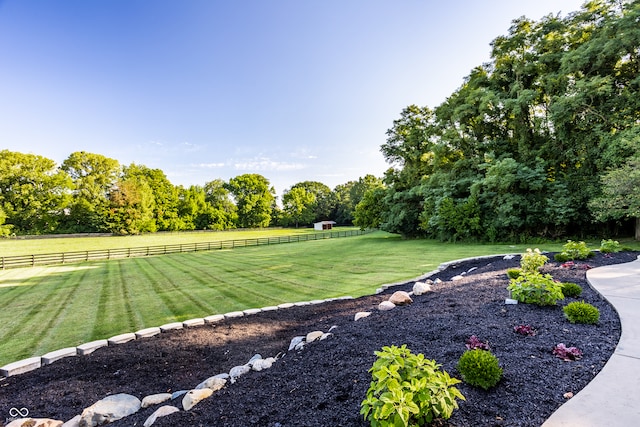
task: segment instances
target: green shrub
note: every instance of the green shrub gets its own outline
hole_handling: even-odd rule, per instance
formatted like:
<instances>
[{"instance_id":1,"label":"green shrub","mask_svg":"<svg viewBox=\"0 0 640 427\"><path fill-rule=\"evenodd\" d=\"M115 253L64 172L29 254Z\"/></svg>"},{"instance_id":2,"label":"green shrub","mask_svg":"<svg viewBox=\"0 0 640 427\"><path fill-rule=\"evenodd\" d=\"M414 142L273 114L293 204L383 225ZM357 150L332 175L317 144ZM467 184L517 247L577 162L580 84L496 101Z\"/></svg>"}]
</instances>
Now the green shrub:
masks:
<instances>
[{"instance_id":1,"label":"green shrub","mask_svg":"<svg viewBox=\"0 0 640 427\"><path fill-rule=\"evenodd\" d=\"M460 358L458 362L457 368L465 382L474 386L480 387L486 390L496 385L502 377L502 370L499 366L499 360L490 351L478 349L474 349L465 352Z\"/></svg>"},{"instance_id":2,"label":"green shrub","mask_svg":"<svg viewBox=\"0 0 640 427\"><path fill-rule=\"evenodd\" d=\"M582 287L575 283L566 282L568 283L562 283L562 292L565 297L571 297L575 298L580 296L582 292Z\"/></svg>"},{"instance_id":3,"label":"green shrub","mask_svg":"<svg viewBox=\"0 0 640 427\"><path fill-rule=\"evenodd\" d=\"M563 251L560 253L567 258L563 260L558 259L556 254L554 258L556 261L563 262L570 260L583 260L593 256L593 252L589 249L587 245L584 241L576 242L569 240L567 242L563 247Z\"/></svg>"},{"instance_id":4,"label":"green shrub","mask_svg":"<svg viewBox=\"0 0 640 427\"><path fill-rule=\"evenodd\" d=\"M569 261L570 259L568 255L562 252L561 252L554 255L554 259L555 261L563 263Z\"/></svg>"},{"instance_id":5,"label":"green shrub","mask_svg":"<svg viewBox=\"0 0 640 427\"><path fill-rule=\"evenodd\" d=\"M522 254L520 263L522 271L527 272L536 272L548 261L548 257L542 254L537 247L534 251L528 248L526 253Z\"/></svg>"},{"instance_id":6,"label":"green shrub","mask_svg":"<svg viewBox=\"0 0 640 427\"><path fill-rule=\"evenodd\" d=\"M361 404L360 412L374 427L427 425L437 418L448 419L458 407L456 399L466 400L461 392L453 386L461 381L451 377L433 360L425 359L423 354L413 355L406 345L401 347L391 346L375 352L377 358L370 370L373 379L367 392L366 398Z\"/></svg>"},{"instance_id":7,"label":"green shrub","mask_svg":"<svg viewBox=\"0 0 640 427\"><path fill-rule=\"evenodd\" d=\"M615 253L619 252L623 249L622 248L618 241L613 241L612 239L604 240L604 239L601 241L600 252L605 253Z\"/></svg>"},{"instance_id":8,"label":"green shrub","mask_svg":"<svg viewBox=\"0 0 640 427\"><path fill-rule=\"evenodd\" d=\"M507 274L510 279L515 279L519 277L522 273L522 270L519 268L512 268L507 270Z\"/></svg>"},{"instance_id":9,"label":"green shrub","mask_svg":"<svg viewBox=\"0 0 640 427\"><path fill-rule=\"evenodd\" d=\"M599 309L596 307L583 301L581 302L572 302L566 305L563 309L565 317L572 323L589 324L596 324L599 320Z\"/></svg>"},{"instance_id":10,"label":"green shrub","mask_svg":"<svg viewBox=\"0 0 640 427\"><path fill-rule=\"evenodd\" d=\"M558 300L565 299L562 290L562 285L554 281L552 277L548 274L543 274L536 272L523 272L517 279L511 279L508 288L511 292L511 297L519 302L535 304L540 306L555 305Z\"/></svg>"}]
</instances>

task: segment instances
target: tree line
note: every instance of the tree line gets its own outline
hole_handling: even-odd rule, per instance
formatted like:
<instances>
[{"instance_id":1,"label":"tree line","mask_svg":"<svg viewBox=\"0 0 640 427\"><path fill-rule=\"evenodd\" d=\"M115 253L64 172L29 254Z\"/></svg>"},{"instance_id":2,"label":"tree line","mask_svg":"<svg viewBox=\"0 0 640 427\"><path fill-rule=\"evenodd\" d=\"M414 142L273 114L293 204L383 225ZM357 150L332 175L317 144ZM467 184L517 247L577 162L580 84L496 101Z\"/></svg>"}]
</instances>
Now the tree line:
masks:
<instances>
[{"instance_id":1,"label":"tree line","mask_svg":"<svg viewBox=\"0 0 640 427\"><path fill-rule=\"evenodd\" d=\"M227 181L215 179L204 184L186 187L173 185L161 170L135 164L123 166L116 160L97 154L80 151L73 153L58 166L53 160L38 155L2 150L0 154L0 237L15 234L52 234L106 232L117 234L137 234L147 232L193 230L215 230L277 226L307 226L316 221L331 219L340 224L351 224L356 206L368 189L381 184L379 178L369 175L331 189L320 182L306 181L295 184L282 195L282 208L276 202L275 190L264 176L257 174L243 174Z\"/></svg>"},{"instance_id":2,"label":"tree line","mask_svg":"<svg viewBox=\"0 0 640 427\"><path fill-rule=\"evenodd\" d=\"M356 223L364 227L377 227L407 236L425 236L448 240L477 240L488 241L627 233L635 222L636 238L640 238L640 34L640 1L596 0L586 2L581 9L566 16L549 15L537 21L522 17L513 21L507 35L497 37L492 43L491 60L473 69L460 88L434 109L412 105L404 109L387 132L387 139L380 149L386 160L394 166L385 173L383 185L368 192L356 211Z\"/></svg>"}]
</instances>

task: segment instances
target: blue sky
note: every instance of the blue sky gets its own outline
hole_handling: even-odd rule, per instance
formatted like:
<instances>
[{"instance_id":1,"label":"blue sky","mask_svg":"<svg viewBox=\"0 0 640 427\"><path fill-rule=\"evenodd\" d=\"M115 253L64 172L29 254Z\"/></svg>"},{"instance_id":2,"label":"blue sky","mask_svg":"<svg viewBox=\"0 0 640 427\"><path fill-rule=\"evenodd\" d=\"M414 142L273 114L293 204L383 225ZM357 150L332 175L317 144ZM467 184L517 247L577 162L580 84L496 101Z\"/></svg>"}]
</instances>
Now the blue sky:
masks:
<instances>
[{"instance_id":1,"label":"blue sky","mask_svg":"<svg viewBox=\"0 0 640 427\"><path fill-rule=\"evenodd\" d=\"M370 173L380 177L388 167L379 150L386 133L403 108L411 104L437 106L461 85L472 68L490 60L490 41L507 33L512 20L523 15L536 20L550 13L565 15L580 8L583 0L452 0L448 1L386 0L108 0L0 0L0 149L43 155L60 163L74 151L88 151L116 159L122 164L136 163L163 170L173 184L186 186L255 172L267 177L279 195L295 183L307 180L320 181L332 188Z\"/></svg>"}]
</instances>

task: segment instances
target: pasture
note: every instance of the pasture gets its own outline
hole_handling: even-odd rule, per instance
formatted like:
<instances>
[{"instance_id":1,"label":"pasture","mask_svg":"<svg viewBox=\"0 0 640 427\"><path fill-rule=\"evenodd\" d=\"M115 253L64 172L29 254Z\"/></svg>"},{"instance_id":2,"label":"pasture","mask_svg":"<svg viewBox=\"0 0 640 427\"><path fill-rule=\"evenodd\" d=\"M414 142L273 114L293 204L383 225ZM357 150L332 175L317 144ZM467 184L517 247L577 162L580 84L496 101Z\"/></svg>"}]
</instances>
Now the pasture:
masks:
<instances>
[{"instance_id":1,"label":"pasture","mask_svg":"<svg viewBox=\"0 0 640 427\"><path fill-rule=\"evenodd\" d=\"M11 269L0 272L0 366L27 357L40 355L58 349L166 323L234 311L293 302L351 295L355 297L373 293L382 284L408 280L433 270L444 261L480 255L525 252L527 245L495 245L449 244L426 240L403 240L399 236L381 232L375 232L363 236L214 251L80 263L57 266ZM540 247L545 250L559 250L561 244Z\"/></svg>"}]
</instances>

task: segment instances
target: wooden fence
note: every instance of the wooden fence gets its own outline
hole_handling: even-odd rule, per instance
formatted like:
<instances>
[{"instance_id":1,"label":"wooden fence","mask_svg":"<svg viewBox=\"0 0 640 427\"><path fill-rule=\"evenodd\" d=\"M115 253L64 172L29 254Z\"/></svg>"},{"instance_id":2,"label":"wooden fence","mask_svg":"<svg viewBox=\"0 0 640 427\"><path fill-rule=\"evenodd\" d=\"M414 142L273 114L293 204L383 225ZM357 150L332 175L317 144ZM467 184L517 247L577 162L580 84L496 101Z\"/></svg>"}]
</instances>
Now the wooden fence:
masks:
<instances>
[{"instance_id":1,"label":"wooden fence","mask_svg":"<svg viewBox=\"0 0 640 427\"><path fill-rule=\"evenodd\" d=\"M137 257L217 250L288 243L363 235L369 233L369 230L349 230L329 232L262 238L244 239L194 243L161 245L144 247L66 252L60 253L0 257L0 269L41 266L103 260L119 259Z\"/></svg>"}]
</instances>

